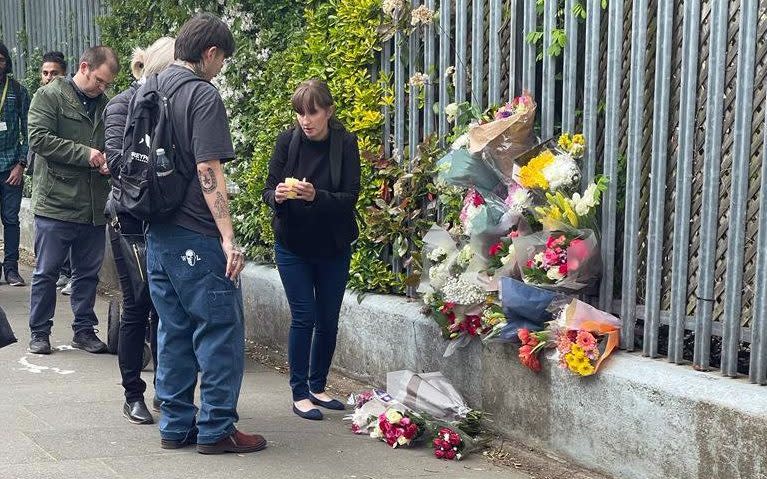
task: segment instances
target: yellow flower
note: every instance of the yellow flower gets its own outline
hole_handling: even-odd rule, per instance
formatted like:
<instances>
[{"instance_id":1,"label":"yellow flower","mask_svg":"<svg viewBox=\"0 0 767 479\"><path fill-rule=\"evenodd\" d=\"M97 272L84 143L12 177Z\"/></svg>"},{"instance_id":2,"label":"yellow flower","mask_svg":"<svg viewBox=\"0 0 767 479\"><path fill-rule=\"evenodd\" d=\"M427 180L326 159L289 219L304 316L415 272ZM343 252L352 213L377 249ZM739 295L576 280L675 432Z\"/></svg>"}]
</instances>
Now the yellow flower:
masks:
<instances>
[{"instance_id":1,"label":"yellow flower","mask_svg":"<svg viewBox=\"0 0 767 479\"><path fill-rule=\"evenodd\" d=\"M580 346L574 343L571 347L571 352L577 359L585 358L586 356L584 349Z\"/></svg>"},{"instance_id":2,"label":"yellow flower","mask_svg":"<svg viewBox=\"0 0 767 479\"><path fill-rule=\"evenodd\" d=\"M593 365L588 361L585 362L585 363L580 366L579 367L577 371L581 376L585 376L592 375L595 371L595 369Z\"/></svg>"},{"instance_id":3,"label":"yellow flower","mask_svg":"<svg viewBox=\"0 0 767 479\"><path fill-rule=\"evenodd\" d=\"M572 136L572 143L580 145L585 145L585 139L584 135L579 133Z\"/></svg>"},{"instance_id":4,"label":"yellow flower","mask_svg":"<svg viewBox=\"0 0 767 479\"><path fill-rule=\"evenodd\" d=\"M521 185L528 189L548 189L549 185L548 182L543 174L543 169L555 160L555 156L550 150L546 150L534 158L526 165L521 168L519 174Z\"/></svg>"},{"instance_id":5,"label":"yellow flower","mask_svg":"<svg viewBox=\"0 0 767 479\"><path fill-rule=\"evenodd\" d=\"M558 142L558 146L567 151L569 150L572 143L569 133L564 133L559 137Z\"/></svg>"}]
</instances>

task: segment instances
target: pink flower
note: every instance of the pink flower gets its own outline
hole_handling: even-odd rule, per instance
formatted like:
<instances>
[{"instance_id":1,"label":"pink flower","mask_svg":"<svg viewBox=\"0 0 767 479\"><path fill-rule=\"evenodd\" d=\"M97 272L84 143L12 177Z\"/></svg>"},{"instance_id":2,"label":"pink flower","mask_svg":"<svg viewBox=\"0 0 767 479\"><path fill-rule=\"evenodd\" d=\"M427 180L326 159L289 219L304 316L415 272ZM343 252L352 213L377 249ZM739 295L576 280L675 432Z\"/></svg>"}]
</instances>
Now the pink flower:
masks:
<instances>
[{"instance_id":1,"label":"pink flower","mask_svg":"<svg viewBox=\"0 0 767 479\"><path fill-rule=\"evenodd\" d=\"M503 250L503 244L502 242L498 242L490 247L488 252L490 256L494 256L496 255Z\"/></svg>"},{"instance_id":2,"label":"pink flower","mask_svg":"<svg viewBox=\"0 0 767 479\"><path fill-rule=\"evenodd\" d=\"M544 253L544 264L549 266L553 266L559 264L560 260L560 256L555 251L551 249L547 249Z\"/></svg>"},{"instance_id":3,"label":"pink flower","mask_svg":"<svg viewBox=\"0 0 767 479\"><path fill-rule=\"evenodd\" d=\"M582 348L586 351L590 351L596 348L597 344L596 338L589 332L581 330L577 333L576 343Z\"/></svg>"},{"instance_id":4,"label":"pink flower","mask_svg":"<svg viewBox=\"0 0 767 479\"><path fill-rule=\"evenodd\" d=\"M573 239L570 243L567 254L568 270L575 270L579 269L580 265L592 255L586 242L579 239Z\"/></svg>"},{"instance_id":5,"label":"pink flower","mask_svg":"<svg viewBox=\"0 0 767 479\"><path fill-rule=\"evenodd\" d=\"M485 201L481 194L475 191L472 200L474 206L477 207L482 205L485 204Z\"/></svg>"},{"instance_id":6,"label":"pink flower","mask_svg":"<svg viewBox=\"0 0 767 479\"><path fill-rule=\"evenodd\" d=\"M559 271L560 275L565 276L568 274L568 267L566 263L564 263L559 265Z\"/></svg>"},{"instance_id":7,"label":"pink flower","mask_svg":"<svg viewBox=\"0 0 767 479\"><path fill-rule=\"evenodd\" d=\"M519 237L520 235L519 231L517 230L512 230L508 235L508 237L513 239Z\"/></svg>"}]
</instances>

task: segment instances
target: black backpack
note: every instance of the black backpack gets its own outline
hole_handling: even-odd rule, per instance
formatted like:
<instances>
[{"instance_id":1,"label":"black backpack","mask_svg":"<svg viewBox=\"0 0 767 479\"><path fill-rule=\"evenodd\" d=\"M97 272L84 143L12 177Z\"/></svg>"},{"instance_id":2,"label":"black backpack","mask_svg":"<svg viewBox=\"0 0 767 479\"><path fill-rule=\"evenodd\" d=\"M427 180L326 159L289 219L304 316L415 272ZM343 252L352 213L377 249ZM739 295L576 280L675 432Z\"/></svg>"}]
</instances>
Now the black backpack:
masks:
<instances>
[{"instance_id":1,"label":"black backpack","mask_svg":"<svg viewBox=\"0 0 767 479\"><path fill-rule=\"evenodd\" d=\"M160 90L156 74L147 78L146 82L132 98L129 105L125 131L123 141L123 161L117 176L117 186L114 198L125 210L138 219L146 221L161 220L168 217L179 208L185 198L188 185L193 175L176 161L176 152L170 106L170 97L184 84L194 81L205 81L196 77L183 77L173 84L165 91ZM163 149L172 169L170 173L157 174L157 151Z\"/></svg>"}]
</instances>

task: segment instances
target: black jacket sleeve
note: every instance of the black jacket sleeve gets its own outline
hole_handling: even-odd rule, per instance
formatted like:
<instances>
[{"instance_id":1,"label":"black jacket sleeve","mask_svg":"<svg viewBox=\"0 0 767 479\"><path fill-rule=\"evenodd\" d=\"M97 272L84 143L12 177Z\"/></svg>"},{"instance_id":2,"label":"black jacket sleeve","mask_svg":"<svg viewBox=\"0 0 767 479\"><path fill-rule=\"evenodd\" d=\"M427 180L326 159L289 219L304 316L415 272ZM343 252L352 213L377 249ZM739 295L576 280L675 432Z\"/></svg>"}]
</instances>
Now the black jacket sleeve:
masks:
<instances>
[{"instance_id":1,"label":"black jacket sleeve","mask_svg":"<svg viewBox=\"0 0 767 479\"><path fill-rule=\"evenodd\" d=\"M316 190L315 198L313 207L319 212L328 216L341 216L345 217L353 213L358 197L360 189L360 155L356 136L347 132L344 137L343 150L343 158L340 191L332 192L321 189Z\"/></svg>"},{"instance_id":2,"label":"black jacket sleeve","mask_svg":"<svg viewBox=\"0 0 767 479\"><path fill-rule=\"evenodd\" d=\"M292 129L289 129L278 136L269 164L268 171L268 175L262 193L262 200L267 203L278 216L284 211L285 204L278 204L275 200L275 190L277 185L284 180L284 170L288 157L288 152L289 146L292 136Z\"/></svg>"},{"instance_id":3,"label":"black jacket sleeve","mask_svg":"<svg viewBox=\"0 0 767 479\"><path fill-rule=\"evenodd\" d=\"M124 134L126 125L129 103L136 89L133 85L110 100L105 109L104 114L105 136L105 150L107 162L110 172L117 173L123 162L122 155Z\"/></svg>"}]
</instances>

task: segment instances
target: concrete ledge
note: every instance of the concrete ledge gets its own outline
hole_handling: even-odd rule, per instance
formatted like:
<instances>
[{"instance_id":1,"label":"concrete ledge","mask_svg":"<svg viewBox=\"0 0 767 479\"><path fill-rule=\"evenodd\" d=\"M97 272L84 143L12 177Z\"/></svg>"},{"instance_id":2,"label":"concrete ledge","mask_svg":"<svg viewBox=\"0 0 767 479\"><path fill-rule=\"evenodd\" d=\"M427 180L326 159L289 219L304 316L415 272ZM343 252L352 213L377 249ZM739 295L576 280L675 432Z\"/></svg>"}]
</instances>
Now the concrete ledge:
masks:
<instances>
[{"instance_id":1,"label":"concrete ledge","mask_svg":"<svg viewBox=\"0 0 767 479\"><path fill-rule=\"evenodd\" d=\"M355 294L345 294L334 366L351 375L383 386L386 372L405 368L417 371L442 371L465 396L470 405L491 413L494 427L505 435L571 458L585 466L626 479L767 479L767 389L736 380L622 352L614 354L595 377L579 379L558 368L550 357L545 363L543 372L536 375L519 364L514 347L501 344L484 345L475 340L448 359L442 357L446 345L433 321L420 313L418 304L401 297L369 295L359 304ZM249 264L242 275L247 338L285 351L290 323L289 309L277 271L271 266ZM23 208L22 245L31 250L33 222L26 199ZM101 272L104 281L116 281L110 253Z\"/></svg>"},{"instance_id":2,"label":"concrete ledge","mask_svg":"<svg viewBox=\"0 0 767 479\"><path fill-rule=\"evenodd\" d=\"M465 396L470 404L491 413L494 427L506 435L574 459L581 464L621 478L644 479L694 478L767 479L767 389L736 380L622 352L614 353L595 377L581 379L571 376L548 357L541 374L532 373L519 363L514 346L499 344L482 345L477 339L449 358L441 358L446 345L433 321L420 313L418 304L401 297L367 295L360 305L355 294L347 293L342 307L337 350L333 365L349 374L383 385L388 371L406 368L416 371L441 370ZM277 271L271 266L248 265L243 278L248 338L282 350L286 348L290 314Z\"/></svg>"}]
</instances>

